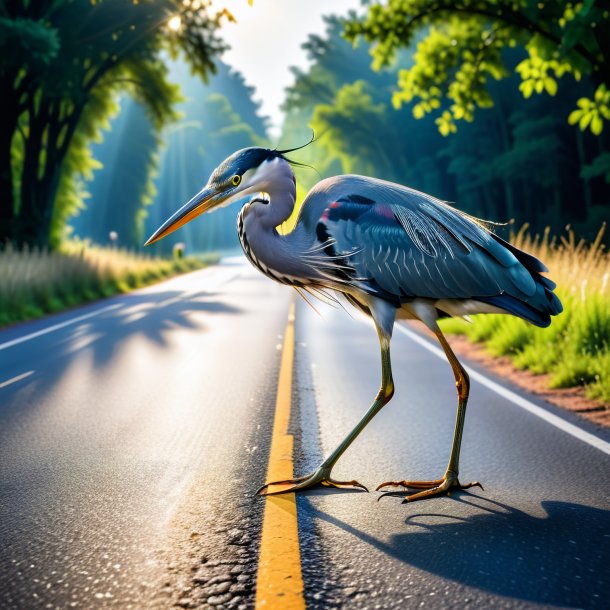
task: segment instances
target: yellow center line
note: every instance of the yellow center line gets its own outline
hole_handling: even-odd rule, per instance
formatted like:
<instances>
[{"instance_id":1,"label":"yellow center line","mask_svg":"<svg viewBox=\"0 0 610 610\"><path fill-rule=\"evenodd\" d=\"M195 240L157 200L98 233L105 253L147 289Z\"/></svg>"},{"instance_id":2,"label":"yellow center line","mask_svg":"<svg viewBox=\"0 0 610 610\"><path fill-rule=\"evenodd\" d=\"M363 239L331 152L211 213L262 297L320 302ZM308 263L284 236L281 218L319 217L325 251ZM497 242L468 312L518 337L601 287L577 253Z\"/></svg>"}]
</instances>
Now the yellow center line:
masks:
<instances>
[{"instance_id":1,"label":"yellow center line","mask_svg":"<svg viewBox=\"0 0 610 610\"><path fill-rule=\"evenodd\" d=\"M305 610L304 590L301 568L295 493L286 494L266 497L257 576L255 609ZM292 302L284 335L282 355L267 476L267 481L290 479L293 475L293 437L288 431L290 419L292 382L295 340L294 333L295 307Z\"/></svg>"}]
</instances>

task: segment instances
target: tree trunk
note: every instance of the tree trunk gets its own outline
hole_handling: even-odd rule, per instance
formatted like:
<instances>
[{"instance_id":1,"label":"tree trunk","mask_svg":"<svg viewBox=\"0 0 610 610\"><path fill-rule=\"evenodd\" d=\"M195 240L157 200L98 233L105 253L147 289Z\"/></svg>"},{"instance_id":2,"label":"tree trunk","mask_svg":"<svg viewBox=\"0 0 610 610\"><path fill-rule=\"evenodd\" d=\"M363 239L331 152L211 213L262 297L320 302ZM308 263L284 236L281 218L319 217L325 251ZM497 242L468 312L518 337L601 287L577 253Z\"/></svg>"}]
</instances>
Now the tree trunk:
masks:
<instances>
[{"instance_id":1,"label":"tree trunk","mask_svg":"<svg viewBox=\"0 0 610 610\"><path fill-rule=\"evenodd\" d=\"M583 215L585 218L592 206L592 196L590 179L581 177L583 188L583 198L585 209ZM584 146L583 135L580 129L576 129L576 146L579 162L579 167L582 168L587 164L587 160Z\"/></svg>"},{"instance_id":2,"label":"tree trunk","mask_svg":"<svg viewBox=\"0 0 610 610\"><path fill-rule=\"evenodd\" d=\"M57 188L60 159L55 156L56 144L49 136L48 124L52 116L52 110L49 104L41 104L36 113L31 105L29 112L29 126L28 135L25 145L20 192L20 202L18 219L16 223L16 237L19 243L26 243L33 246L44 247L48 246L49 231L53 204ZM45 161L43 167L41 152L45 151Z\"/></svg>"},{"instance_id":3,"label":"tree trunk","mask_svg":"<svg viewBox=\"0 0 610 610\"><path fill-rule=\"evenodd\" d=\"M18 228L18 233L17 237L20 243L26 243L33 246L44 247L50 246L50 232L55 201L59 187L63 155L62 158L49 159L49 168L41 178L37 176L38 166L30 167L23 174L23 181L21 187L21 201L19 217L17 224Z\"/></svg>"},{"instance_id":4,"label":"tree trunk","mask_svg":"<svg viewBox=\"0 0 610 610\"><path fill-rule=\"evenodd\" d=\"M508 169L503 170L501 180L505 206L505 210L506 218L502 221L508 221L515 220L518 212L515 208L515 201L513 188L512 177ZM507 153L512 149L511 135L508 128L507 121L509 114L505 108L501 98L497 101L497 105L500 111L498 120L496 122L499 130L503 153Z\"/></svg>"},{"instance_id":5,"label":"tree trunk","mask_svg":"<svg viewBox=\"0 0 610 610\"><path fill-rule=\"evenodd\" d=\"M36 115L30 114L30 127L25 149L21 186L19 215L16 223L16 238L19 242L41 247L50 247L50 232L56 196L59 188L62 166L71 142L84 106L77 107L68 118L66 134L60 147L58 143L58 138L61 131L58 121L58 108L51 105L41 107ZM41 166L40 151L44 148L46 152L44 167Z\"/></svg>"},{"instance_id":6,"label":"tree trunk","mask_svg":"<svg viewBox=\"0 0 610 610\"><path fill-rule=\"evenodd\" d=\"M2 116L0 122L0 246L13 238L15 207L11 159L11 150L13 138L17 128L18 114L17 101L14 96L9 95L3 102ZM4 92L9 79L3 78L0 83Z\"/></svg>"},{"instance_id":7,"label":"tree trunk","mask_svg":"<svg viewBox=\"0 0 610 610\"><path fill-rule=\"evenodd\" d=\"M0 123L0 246L13 238L14 203L13 194L13 185L11 163L11 144L14 131L11 131L10 127L3 119Z\"/></svg>"}]
</instances>

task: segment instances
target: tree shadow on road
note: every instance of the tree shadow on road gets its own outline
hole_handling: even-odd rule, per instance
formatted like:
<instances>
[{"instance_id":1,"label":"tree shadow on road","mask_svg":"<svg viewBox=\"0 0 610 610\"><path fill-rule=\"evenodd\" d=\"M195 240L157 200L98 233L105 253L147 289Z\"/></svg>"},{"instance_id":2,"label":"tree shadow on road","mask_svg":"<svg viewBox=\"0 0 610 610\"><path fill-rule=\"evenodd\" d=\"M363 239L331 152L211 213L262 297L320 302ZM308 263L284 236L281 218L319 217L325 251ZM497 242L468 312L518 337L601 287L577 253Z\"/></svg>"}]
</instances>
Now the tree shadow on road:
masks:
<instances>
[{"instance_id":1,"label":"tree shadow on road","mask_svg":"<svg viewBox=\"0 0 610 610\"><path fill-rule=\"evenodd\" d=\"M116 303L116 307L70 326L64 330L47 334L34 343L28 342L12 347L7 362L16 371L26 370L33 365L37 373L44 372L43 376L37 374L27 379L23 385L37 384L38 390L48 391L61 380L64 372L85 354L91 357L94 368L98 370L110 365L122 349L127 348L132 339L139 337L150 343L152 347L163 348L169 345L171 334L178 330L193 329L200 333L206 332L206 317L197 314L238 314L241 310L218 297L215 292L201 291L187 294L179 290L169 290L161 292L136 292L109 299L107 307ZM38 322L42 328L62 321L73 314L66 313L36 321L30 327L35 333ZM37 349L36 356L32 357L32 349ZM81 312L87 313L88 308L84 307Z\"/></svg>"},{"instance_id":2,"label":"tree shadow on road","mask_svg":"<svg viewBox=\"0 0 610 610\"><path fill-rule=\"evenodd\" d=\"M369 544L409 565L450 580L494 594L536 603L586 608L605 607L610 583L610 511L574 503L555 501L543 501L541 506L546 515L537 517L511 506L475 495L459 494L451 498L459 504L459 509L438 514L426 512L423 503L417 513L409 515L405 522L408 530L392 536L389 542L383 541L309 505L312 516L343 529Z\"/></svg>"}]
</instances>

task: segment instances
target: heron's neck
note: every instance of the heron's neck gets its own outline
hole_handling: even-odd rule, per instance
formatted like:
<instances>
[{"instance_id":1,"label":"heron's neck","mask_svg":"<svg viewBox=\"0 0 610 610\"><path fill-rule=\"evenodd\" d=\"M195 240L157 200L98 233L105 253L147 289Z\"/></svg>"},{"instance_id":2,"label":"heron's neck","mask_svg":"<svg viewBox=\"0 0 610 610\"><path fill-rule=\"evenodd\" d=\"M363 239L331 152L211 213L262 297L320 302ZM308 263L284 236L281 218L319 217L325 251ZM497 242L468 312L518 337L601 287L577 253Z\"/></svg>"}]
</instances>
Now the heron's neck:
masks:
<instances>
[{"instance_id":1,"label":"heron's neck","mask_svg":"<svg viewBox=\"0 0 610 610\"><path fill-rule=\"evenodd\" d=\"M269 277L285 283L291 283L290 277L302 277L305 271L300 255L301 251L306 249L306 237L298 228L288 235L279 235L276 228L288 219L294 210L296 195L296 186L293 173L287 162L281 161L288 168L274 168L273 178L262 189L269 195L269 204L254 200L242 208L238 218L238 230L240 241L246 255L253 264Z\"/></svg>"},{"instance_id":2,"label":"heron's neck","mask_svg":"<svg viewBox=\"0 0 610 610\"><path fill-rule=\"evenodd\" d=\"M266 164L257 177L261 180L260 187L269 197L269 204L253 203L252 209L248 211L248 215L252 214L264 229L271 231L288 219L293 211L296 199L296 180L291 167L284 159L276 158Z\"/></svg>"}]
</instances>

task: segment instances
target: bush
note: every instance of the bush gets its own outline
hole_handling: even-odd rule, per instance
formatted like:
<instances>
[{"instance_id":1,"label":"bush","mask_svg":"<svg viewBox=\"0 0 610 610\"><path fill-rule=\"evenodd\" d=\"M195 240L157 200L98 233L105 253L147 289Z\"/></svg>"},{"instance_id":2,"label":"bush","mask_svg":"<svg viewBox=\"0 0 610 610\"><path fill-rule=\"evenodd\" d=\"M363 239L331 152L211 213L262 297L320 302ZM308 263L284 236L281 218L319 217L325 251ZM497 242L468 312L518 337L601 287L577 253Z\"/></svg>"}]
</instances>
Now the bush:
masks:
<instances>
[{"instance_id":1,"label":"bush","mask_svg":"<svg viewBox=\"0 0 610 610\"><path fill-rule=\"evenodd\" d=\"M0 251L0 327L46 314L145 285L169 276L203 267L217 258L211 255L206 258L189 257L177 259L165 259L118 249L92 246L84 242L68 242L61 251L53 251L25 248L20 250L8 245Z\"/></svg>"}]
</instances>

